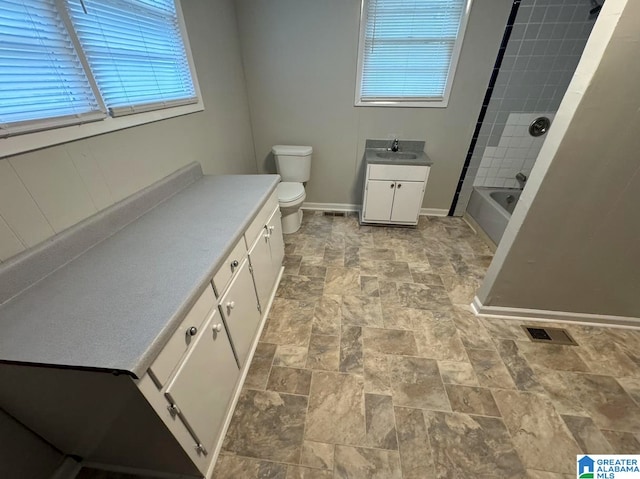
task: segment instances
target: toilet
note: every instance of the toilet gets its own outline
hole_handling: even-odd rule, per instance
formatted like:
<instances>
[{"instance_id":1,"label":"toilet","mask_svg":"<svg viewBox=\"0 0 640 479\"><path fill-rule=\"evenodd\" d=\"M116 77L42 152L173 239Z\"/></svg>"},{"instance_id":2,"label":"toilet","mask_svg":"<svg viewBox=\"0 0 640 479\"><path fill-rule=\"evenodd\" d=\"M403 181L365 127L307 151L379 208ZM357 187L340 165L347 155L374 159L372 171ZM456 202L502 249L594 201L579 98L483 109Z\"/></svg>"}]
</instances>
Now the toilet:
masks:
<instances>
[{"instance_id":1,"label":"toilet","mask_svg":"<svg viewBox=\"0 0 640 479\"><path fill-rule=\"evenodd\" d=\"M282 216L282 229L284 234L295 233L300 227L303 215L301 207L306 197L304 183L309 180L312 150L311 146L276 145L271 148L274 155L277 170L281 177L281 182L277 187L278 200Z\"/></svg>"}]
</instances>

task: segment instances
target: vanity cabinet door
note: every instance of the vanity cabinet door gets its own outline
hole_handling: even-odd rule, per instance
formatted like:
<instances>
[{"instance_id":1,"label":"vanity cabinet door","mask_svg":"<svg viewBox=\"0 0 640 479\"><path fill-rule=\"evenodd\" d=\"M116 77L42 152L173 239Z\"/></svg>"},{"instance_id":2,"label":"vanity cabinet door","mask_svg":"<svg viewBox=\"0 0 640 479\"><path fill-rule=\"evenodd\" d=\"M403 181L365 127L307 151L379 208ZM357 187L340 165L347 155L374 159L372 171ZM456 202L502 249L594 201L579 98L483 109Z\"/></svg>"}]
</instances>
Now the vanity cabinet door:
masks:
<instances>
[{"instance_id":1,"label":"vanity cabinet door","mask_svg":"<svg viewBox=\"0 0 640 479\"><path fill-rule=\"evenodd\" d=\"M172 414L177 414L194 438L194 446L200 454L208 455L212 452L215 441L219 434L228 405L239 376L239 372L228 337L218 312L216 308L205 323L195 343L165 391L165 395L171 406Z\"/></svg>"},{"instance_id":2,"label":"vanity cabinet door","mask_svg":"<svg viewBox=\"0 0 640 479\"><path fill-rule=\"evenodd\" d=\"M391 217L391 213L395 189L395 182L383 180L368 180L366 184L366 192L363 216L365 221L389 221Z\"/></svg>"},{"instance_id":3,"label":"vanity cabinet door","mask_svg":"<svg viewBox=\"0 0 640 479\"><path fill-rule=\"evenodd\" d=\"M258 301L254 284L247 260L243 260L232 282L219 303L221 308L238 361L240 368L244 365L247 355L255 337L261 316L258 307Z\"/></svg>"},{"instance_id":4,"label":"vanity cabinet door","mask_svg":"<svg viewBox=\"0 0 640 479\"><path fill-rule=\"evenodd\" d=\"M261 234L254 244L249 252L249 260L251 264L254 282L256 291L261 309L260 313L266 307L266 303L270 295L273 282L271 251L269 240L268 226L264 226Z\"/></svg>"},{"instance_id":5,"label":"vanity cabinet door","mask_svg":"<svg viewBox=\"0 0 640 479\"><path fill-rule=\"evenodd\" d=\"M271 262L271 270L272 282L270 288L270 293L281 270L284 257L284 242L282 230L281 215L280 209L277 208L269 220L267 226L269 233L269 239Z\"/></svg>"},{"instance_id":6,"label":"vanity cabinet door","mask_svg":"<svg viewBox=\"0 0 640 479\"><path fill-rule=\"evenodd\" d=\"M417 223L420 210L423 198L424 186L424 182L402 181L395 181L395 195L393 201L393 206L391 216L391 221L401 223L409 223L413 224Z\"/></svg>"},{"instance_id":7,"label":"vanity cabinet door","mask_svg":"<svg viewBox=\"0 0 640 479\"><path fill-rule=\"evenodd\" d=\"M249 252L249 258L251 265L256 291L261 308L261 312L265 311L270 297L281 269L284 256L284 242L282 233L281 214L279 208L276 208L263 228L261 233L255 241Z\"/></svg>"}]
</instances>

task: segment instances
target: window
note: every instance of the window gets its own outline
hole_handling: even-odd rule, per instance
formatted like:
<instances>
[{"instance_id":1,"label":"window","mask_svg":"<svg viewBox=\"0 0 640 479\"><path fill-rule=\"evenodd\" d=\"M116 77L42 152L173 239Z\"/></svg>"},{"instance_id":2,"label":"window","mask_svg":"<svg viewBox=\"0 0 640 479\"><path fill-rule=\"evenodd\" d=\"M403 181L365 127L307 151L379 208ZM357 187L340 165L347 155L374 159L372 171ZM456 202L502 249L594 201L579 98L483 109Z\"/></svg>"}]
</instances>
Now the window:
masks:
<instances>
[{"instance_id":1,"label":"window","mask_svg":"<svg viewBox=\"0 0 640 479\"><path fill-rule=\"evenodd\" d=\"M356 95L356 105L426 107L446 107L453 80L468 15L472 0L363 0L360 33Z\"/></svg>"},{"instance_id":2,"label":"window","mask_svg":"<svg viewBox=\"0 0 640 479\"><path fill-rule=\"evenodd\" d=\"M6 136L36 129L43 129L95 119L101 119L106 115L102 112L61 18L52 1L3 0L0 7L0 135Z\"/></svg>"},{"instance_id":3,"label":"window","mask_svg":"<svg viewBox=\"0 0 640 479\"><path fill-rule=\"evenodd\" d=\"M41 132L26 136L48 138L28 148L13 148L8 154L44 146L203 109L179 10L175 0L1 0L0 5L0 138L5 137L0 146L23 142L14 136L22 133ZM45 130L96 121L106 127L82 125L87 134L78 134L78 128L68 129L75 133L60 133L60 141L51 141L52 135L44 135ZM129 119L117 118L131 114Z\"/></svg>"},{"instance_id":4,"label":"window","mask_svg":"<svg viewBox=\"0 0 640 479\"><path fill-rule=\"evenodd\" d=\"M188 103L197 102L173 0L66 0L71 20L103 100L113 116Z\"/></svg>"}]
</instances>

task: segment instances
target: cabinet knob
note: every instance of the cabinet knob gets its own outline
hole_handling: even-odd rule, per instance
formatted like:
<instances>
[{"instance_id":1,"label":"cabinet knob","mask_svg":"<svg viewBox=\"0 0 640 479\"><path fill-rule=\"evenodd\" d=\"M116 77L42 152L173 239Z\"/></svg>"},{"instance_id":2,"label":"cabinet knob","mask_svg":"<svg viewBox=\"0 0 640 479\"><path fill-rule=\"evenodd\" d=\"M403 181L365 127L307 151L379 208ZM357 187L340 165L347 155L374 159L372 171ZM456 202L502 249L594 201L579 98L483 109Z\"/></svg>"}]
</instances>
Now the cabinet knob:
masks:
<instances>
[{"instance_id":1,"label":"cabinet knob","mask_svg":"<svg viewBox=\"0 0 640 479\"><path fill-rule=\"evenodd\" d=\"M187 330L187 334L190 336L195 336L197 333L197 329L194 325Z\"/></svg>"},{"instance_id":2,"label":"cabinet knob","mask_svg":"<svg viewBox=\"0 0 640 479\"><path fill-rule=\"evenodd\" d=\"M237 268L239 264L238 260L233 260L231 263L232 268Z\"/></svg>"},{"instance_id":3,"label":"cabinet knob","mask_svg":"<svg viewBox=\"0 0 640 479\"><path fill-rule=\"evenodd\" d=\"M269 226L269 232L273 232L275 230L275 226Z\"/></svg>"},{"instance_id":4,"label":"cabinet knob","mask_svg":"<svg viewBox=\"0 0 640 479\"><path fill-rule=\"evenodd\" d=\"M394 188L395 185L392 183L390 186L390 188Z\"/></svg>"},{"instance_id":5,"label":"cabinet knob","mask_svg":"<svg viewBox=\"0 0 640 479\"><path fill-rule=\"evenodd\" d=\"M227 303L227 308L230 310L234 308L235 306L235 302L233 301L231 301Z\"/></svg>"},{"instance_id":6,"label":"cabinet knob","mask_svg":"<svg viewBox=\"0 0 640 479\"><path fill-rule=\"evenodd\" d=\"M401 188L402 184L398 184L397 187L397 188Z\"/></svg>"},{"instance_id":7,"label":"cabinet knob","mask_svg":"<svg viewBox=\"0 0 640 479\"><path fill-rule=\"evenodd\" d=\"M222 324L220 323L212 325L212 329L216 332L221 332L222 330Z\"/></svg>"}]
</instances>

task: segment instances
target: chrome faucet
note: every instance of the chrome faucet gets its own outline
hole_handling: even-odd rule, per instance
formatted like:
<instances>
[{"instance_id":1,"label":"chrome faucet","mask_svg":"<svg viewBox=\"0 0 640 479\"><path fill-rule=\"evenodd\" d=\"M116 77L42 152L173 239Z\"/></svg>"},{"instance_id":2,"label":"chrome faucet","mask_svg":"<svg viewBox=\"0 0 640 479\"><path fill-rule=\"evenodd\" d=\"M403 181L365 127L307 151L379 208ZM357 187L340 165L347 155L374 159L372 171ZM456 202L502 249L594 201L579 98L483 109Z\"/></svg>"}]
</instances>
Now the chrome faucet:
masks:
<instances>
[{"instance_id":1,"label":"chrome faucet","mask_svg":"<svg viewBox=\"0 0 640 479\"><path fill-rule=\"evenodd\" d=\"M523 189L528 178L527 177L524 173L520 172L516 174L515 179L518 181L520 189Z\"/></svg>"},{"instance_id":2,"label":"chrome faucet","mask_svg":"<svg viewBox=\"0 0 640 479\"><path fill-rule=\"evenodd\" d=\"M387 151L398 152L399 150L399 143L397 138L395 138L392 143L392 146L388 148L387 147Z\"/></svg>"}]
</instances>

